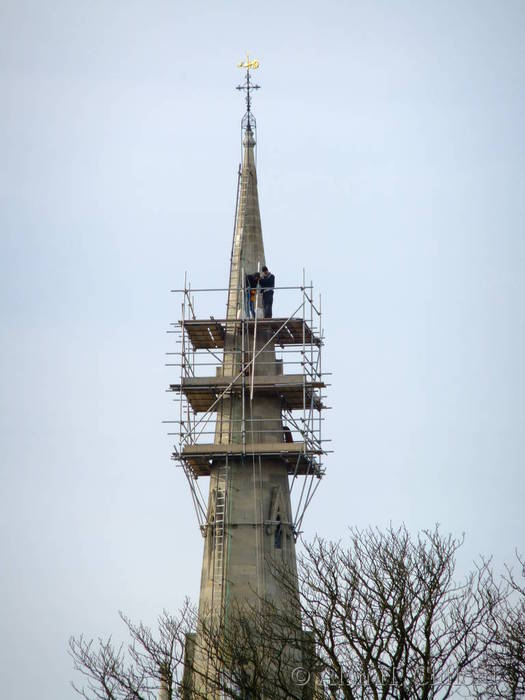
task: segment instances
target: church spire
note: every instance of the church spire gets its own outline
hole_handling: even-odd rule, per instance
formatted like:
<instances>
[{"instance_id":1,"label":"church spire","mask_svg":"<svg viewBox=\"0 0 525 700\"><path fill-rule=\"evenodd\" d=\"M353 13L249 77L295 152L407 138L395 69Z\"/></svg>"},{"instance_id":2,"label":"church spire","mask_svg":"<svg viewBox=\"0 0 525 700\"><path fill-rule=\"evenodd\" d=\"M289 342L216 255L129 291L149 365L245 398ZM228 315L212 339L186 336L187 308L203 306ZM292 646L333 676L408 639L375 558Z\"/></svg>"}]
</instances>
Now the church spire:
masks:
<instances>
[{"instance_id":1,"label":"church spire","mask_svg":"<svg viewBox=\"0 0 525 700\"><path fill-rule=\"evenodd\" d=\"M253 613L268 601L270 610L285 611L293 625L281 631L291 639L308 640L296 627L301 618L296 608L299 592L296 570L295 542L305 510L317 487L313 482L322 476L322 454L321 424L316 413L322 409L321 336L314 335L313 322L321 329L321 317L304 286L299 288L301 301L294 312L280 296L277 304L283 316L253 319L246 303L245 275L258 271L266 264L259 208L255 152L256 126L252 110L253 85L250 74L259 64L248 59L239 66L246 70L245 82L237 88L245 93L246 111L242 120L243 155L239 175L226 319L195 319L192 305L189 319L186 287L184 291L180 372L180 382L169 387L180 393L179 447L174 456L182 464L192 490L204 540L197 633L187 635L184 681L186 699L206 698L219 700L225 679L234 677L237 658L227 659L220 653L237 625L252 627ZM275 649L275 656L269 655L269 683L286 679L280 672L291 673L305 662L302 642ZM304 475L308 481L292 511L290 491L296 477ZM195 483L196 477L210 476L207 505ZM272 654L271 644L254 638L255 654ZM284 587L274 572L281 567L293 576ZM208 377L192 368L206 366L217 361ZM241 670L248 681L250 674L250 657ZM275 354L277 346L287 353L285 362ZM292 365L298 368L294 373L285 371ZM311 696L309 684L302 696ZM162 693L168 689L163 680Z\"/></svg>"}]
</instances>

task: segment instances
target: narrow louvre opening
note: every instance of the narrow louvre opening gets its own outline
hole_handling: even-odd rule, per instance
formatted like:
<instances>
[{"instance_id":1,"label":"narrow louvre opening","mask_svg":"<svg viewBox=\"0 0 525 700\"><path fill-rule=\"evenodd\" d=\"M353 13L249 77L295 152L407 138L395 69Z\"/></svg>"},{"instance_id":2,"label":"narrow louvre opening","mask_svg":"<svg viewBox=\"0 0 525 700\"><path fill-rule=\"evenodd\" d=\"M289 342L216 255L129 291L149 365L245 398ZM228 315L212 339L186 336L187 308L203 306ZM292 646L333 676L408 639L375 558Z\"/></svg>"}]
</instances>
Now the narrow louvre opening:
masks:
<instances>
[{"instance_id":1,"label":"narrow louvre opening","mask_svg":"<svg viewBox=\"0 0 525 700\"><path fill-rule=\"evenodd\" d=\"M280 515L278 514L276 519L277 521L277 525L275 530L274 539L274 545L275 549L282 549L282 528Z\"/></svg>"}]
</instances>

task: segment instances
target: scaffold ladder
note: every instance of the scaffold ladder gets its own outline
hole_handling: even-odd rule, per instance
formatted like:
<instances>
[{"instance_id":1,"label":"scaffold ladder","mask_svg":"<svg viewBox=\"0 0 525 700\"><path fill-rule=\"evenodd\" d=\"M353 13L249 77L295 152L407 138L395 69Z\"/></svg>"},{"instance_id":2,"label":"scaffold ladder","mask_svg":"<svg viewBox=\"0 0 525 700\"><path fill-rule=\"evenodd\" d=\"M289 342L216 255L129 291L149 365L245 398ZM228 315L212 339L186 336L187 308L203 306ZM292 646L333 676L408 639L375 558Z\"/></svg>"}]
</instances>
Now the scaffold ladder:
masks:
<instances>
[{"instance_id":1,"label":"scaffold ladder","mask_svg":"<svg viewBox=\"0 0 525 700\"><path fill-rule=\"evenodd\" d=\"M215 515L213 581L213 596L221 605L224 577L224 557L226 530L226 507L227 491L228 469L228 460L226 459L218 468L217 473L216 492Z\"/></svg>"}]
</instances>

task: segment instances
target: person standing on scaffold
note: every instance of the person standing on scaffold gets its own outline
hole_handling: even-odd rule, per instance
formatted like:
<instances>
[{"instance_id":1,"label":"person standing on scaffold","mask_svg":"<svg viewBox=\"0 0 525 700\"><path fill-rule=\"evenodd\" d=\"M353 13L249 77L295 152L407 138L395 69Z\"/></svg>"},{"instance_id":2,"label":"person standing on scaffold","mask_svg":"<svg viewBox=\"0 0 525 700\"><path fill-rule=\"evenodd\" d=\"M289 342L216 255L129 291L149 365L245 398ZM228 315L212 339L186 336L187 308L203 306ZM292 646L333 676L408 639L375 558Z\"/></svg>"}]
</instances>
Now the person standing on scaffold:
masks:
<instances>
[{"instance_id":1,"label":"person standing on scaffold","mask_svg":"<svg viewBox=\"0 0 525 700\"><path fill-rule=\"evenodd\" d=\"M264 318L272 318L272 311L275 282L275 278L274 274L270 272L266 266L262 266L262 273L259 280L259 284L262 289Z\"/></svg>"}]
</instances>

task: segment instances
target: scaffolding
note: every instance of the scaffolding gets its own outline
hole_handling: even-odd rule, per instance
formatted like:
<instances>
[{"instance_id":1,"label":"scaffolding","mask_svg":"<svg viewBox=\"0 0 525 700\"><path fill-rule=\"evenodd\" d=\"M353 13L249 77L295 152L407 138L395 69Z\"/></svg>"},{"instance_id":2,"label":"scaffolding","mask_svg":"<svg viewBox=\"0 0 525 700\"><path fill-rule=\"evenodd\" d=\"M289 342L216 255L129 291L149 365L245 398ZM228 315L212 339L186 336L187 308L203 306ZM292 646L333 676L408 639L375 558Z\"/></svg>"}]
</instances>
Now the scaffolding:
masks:
<instances>
[{"instance_id":1,"label":"scaffolding","mask_svg":"<svg viewBox=\"0 0 525 700\"><path fill-rule=\"evenodd\" d=\"M216 514L213 523L208 522L207 501L200 488L198 478L212 475L215 468L235 460L272 458L282 460L288 471L294 510L292 526L295 538L299 535L304 515L324 474L323 460L328 451L322 433L326 383L322 365L322 350L324 341L320 295L314 302L314 285L305 283L303 271L303 283L297 286L275 287L281 309L285 302L290 311L289 315L270 319L250 316L247 303L236 319L197 318L195 296L228 293L228 288L192 289L185 274L184 288L171 291L180 295L181 318L167 332L175 335L176 349L166 354L175 360L165 364L179 369L179 381L168 386L178 405L178 417L165 423L174 424L175 430L169 436L176 438L172 459L181 466L188 481L199 526L204 536L210 526L218 526ZM280 426L274 419L253 417L247 407L254 397L278 399L281 407ZM227 427L231 437L223 439L216 417L232 399L241 406L240 415L227 417ZM277 374L265 374L261 367L266 363L277 367ZM233 336L241 341L231 348L227 340ZM242 298L246 300L250 290L242 286ZM256 349L255 337L263 338ZM274 353L268 361L267 350Z\"/></svg>"}]
</instances>

